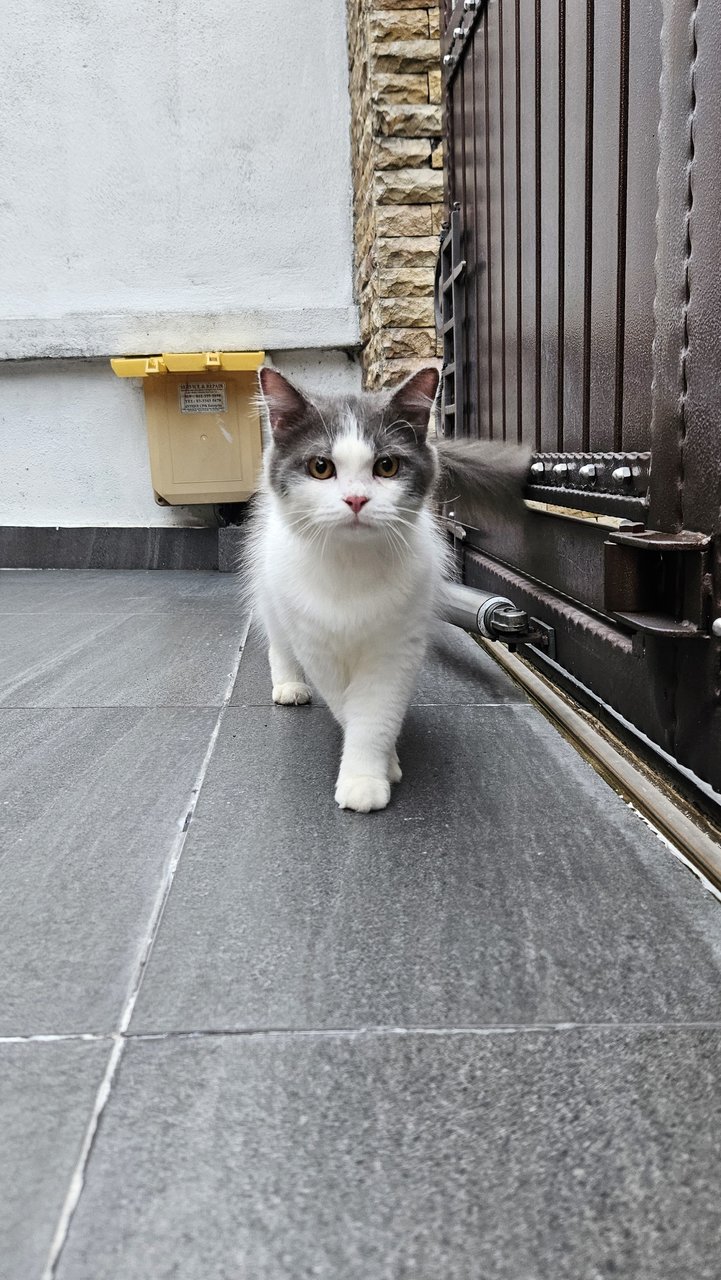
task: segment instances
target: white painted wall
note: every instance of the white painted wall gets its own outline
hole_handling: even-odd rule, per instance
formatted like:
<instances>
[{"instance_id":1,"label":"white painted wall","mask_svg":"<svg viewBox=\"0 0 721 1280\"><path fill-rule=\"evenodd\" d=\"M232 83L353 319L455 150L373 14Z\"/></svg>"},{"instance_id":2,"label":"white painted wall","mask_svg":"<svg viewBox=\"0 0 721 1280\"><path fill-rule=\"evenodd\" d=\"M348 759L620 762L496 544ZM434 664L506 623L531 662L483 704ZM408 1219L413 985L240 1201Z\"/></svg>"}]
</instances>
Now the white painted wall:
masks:
<instances>
[{"instance_id":1,"label":"white painted wall","mask_svg":"<svg viewBox=\"0 0 721 1280\"><path fill-rule=\"evenodd\" d=\"M0 365L0 526L115 526L186 525L215 523L212 507L157 506L153 497L148 460L143 391L140 380L116 378L106 361L44 360ZM270 358L281 371L308 388L338 393L360 390L360 365L343 351L312 351L272 352Z\"/></svg>"},{"instance_id":2,"label":"white painted wall","mask_svg":"<svg viewBox=\"0 0 721 1280\"><path fill-rule=\"evenodd\" d=\"M232 0L136 0L131 6L112 0L24 0L6 11L0 44L0 297L0 356L15 358L208 348L344 346L357 340L352 288L352 234L345 4L340 0Z\"/></svg>"},{"instance_id":3,"label":"white painted wall","mask_svg":"<svg viewBox=\"0 0 721 1280\"><path fill-rule=\"evenodd\" d=\"M0 524L163 524L208 519L207 511L155 506L148 471L141 387L113 377L106 364L66 359L204 349L263 349L275 352L353 347L359 337L353 299L351 186L345 9L344 0L203 0L136 0L132 6L111 0L23 0L0 13L0 360L30 362L0 365ZM348 377L346 357L336 354L325 362Z\"/></svg>"}]
</instances>

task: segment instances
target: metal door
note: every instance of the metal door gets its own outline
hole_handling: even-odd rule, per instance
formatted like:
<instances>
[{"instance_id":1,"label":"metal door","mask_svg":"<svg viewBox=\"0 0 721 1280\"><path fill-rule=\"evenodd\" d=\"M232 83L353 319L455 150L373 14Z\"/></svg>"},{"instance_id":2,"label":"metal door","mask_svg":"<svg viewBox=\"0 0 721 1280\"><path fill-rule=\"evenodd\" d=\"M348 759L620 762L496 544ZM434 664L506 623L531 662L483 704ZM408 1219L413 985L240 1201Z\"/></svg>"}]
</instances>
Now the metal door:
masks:
<instances>
[{"instance_id":1,"label":"metal door","mask_svg":"<svg viewBox=\"0 0 721 1280\"><path fill-rule=\"evenodd\" d=\"M505 592L555 630L557 673L623 718L701 780L721 791L721 696L718 641L711 628L721 612L720 530L721 488L721 11L718 0L469 0L441 6L446 94L447 186L453 221L444 238L439 297L445 348L442 429L450 433L527 442L535 449L528 495L532 505L524 528L494 533L467 530L464 559L468 583Z\"/></svg>"}]
</instances>

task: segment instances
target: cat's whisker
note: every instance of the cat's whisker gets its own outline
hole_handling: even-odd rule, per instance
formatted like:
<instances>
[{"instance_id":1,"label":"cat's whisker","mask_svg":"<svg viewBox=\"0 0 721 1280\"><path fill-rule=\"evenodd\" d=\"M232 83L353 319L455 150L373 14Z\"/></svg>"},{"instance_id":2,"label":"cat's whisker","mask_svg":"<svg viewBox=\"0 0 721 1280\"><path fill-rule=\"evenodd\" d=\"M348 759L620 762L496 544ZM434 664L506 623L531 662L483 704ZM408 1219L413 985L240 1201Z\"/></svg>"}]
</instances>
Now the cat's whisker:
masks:
<instances>
[{"instance_id":1,"label":"cat's whisker","mask_svg":"<svg viewBox=\"0 0 721 1280\"><path fill-rule=\"evenodd\" d=\"M388 425L382 424L382 431L385 433L395 432L403 430L410 430L413 434L416 444L418 444L418 435L413 425L404 419L397 419Z\"/></svg>"}]
</instances>

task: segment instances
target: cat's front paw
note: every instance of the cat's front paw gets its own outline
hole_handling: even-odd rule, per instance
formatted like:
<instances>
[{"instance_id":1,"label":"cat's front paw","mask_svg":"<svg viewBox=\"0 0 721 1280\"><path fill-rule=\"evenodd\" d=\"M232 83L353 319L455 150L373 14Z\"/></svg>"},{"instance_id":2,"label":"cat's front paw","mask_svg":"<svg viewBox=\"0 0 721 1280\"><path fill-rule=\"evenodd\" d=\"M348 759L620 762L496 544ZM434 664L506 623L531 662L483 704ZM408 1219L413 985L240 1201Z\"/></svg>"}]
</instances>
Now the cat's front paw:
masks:
<instances>
[{"instance_id":1,"label":"cat's front paw","mask_svg":"<svg viewBox=\"0 0 721 1280\"><path fill-rule=\"evenodd\" d=\"M393 751L390 758L388 773L388 779L391 784L398 784L402 779L402 772L397 752Z\"/></svg>"},{"instance_id":2,"label":"cat's front paw","mask_svg":"<svg viewBox=\"0 0 721 1280\"><path fill-rule=\"evenodd\" d=\"M336 803L343 809L348 809L360 812L366 812L383 809L387 806L390 798L390 782L384 778L360 775L355 776L351 775L338 780L335 795Z\"/></svg>"},{"instance_id":3,"label":"cat's front paw","mask_svg":"<svg viewBox=\"0 0 721 1280\"><path fill-rule=\"evenodd\" d=\"M273 686L272 691L273 702L280 705L303 705L311 702L312 694L310 687L302 682L285 682Z\"/></svg>"}]
</instances>

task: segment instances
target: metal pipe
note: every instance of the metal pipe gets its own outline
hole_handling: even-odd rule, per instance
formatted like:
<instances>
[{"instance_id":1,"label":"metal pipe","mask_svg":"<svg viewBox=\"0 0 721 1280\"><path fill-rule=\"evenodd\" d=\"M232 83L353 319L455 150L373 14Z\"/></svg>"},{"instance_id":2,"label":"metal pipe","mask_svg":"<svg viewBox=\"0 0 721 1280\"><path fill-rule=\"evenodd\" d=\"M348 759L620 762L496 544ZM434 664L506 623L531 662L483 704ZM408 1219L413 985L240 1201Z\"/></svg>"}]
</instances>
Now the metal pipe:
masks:
<instances>
[{"instance_id":1,"label":"metal pipe","mask_svg":"<svg viewBox=\"0 0 721 1280\"><path fill-rule=\"evenodd\" d=\"M452 582L446 589L446 607L444 615L447 621L466 630L475 632L489 639L499 639L499 632L494 629L493 620L495 610L509 608L515 611L515 607L509 599L494 593L484 592ZM524 614L525 626L518 629L522 631L527 627L527 619Z\"/></svg>"}]
</instances>

